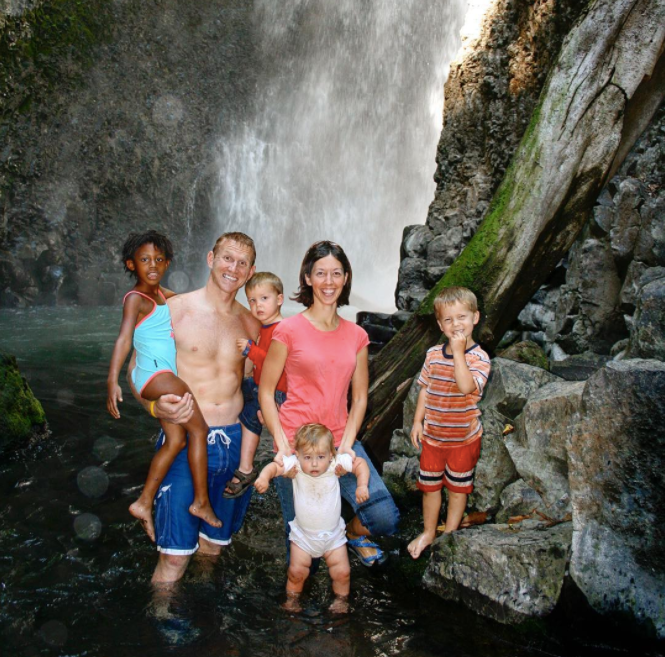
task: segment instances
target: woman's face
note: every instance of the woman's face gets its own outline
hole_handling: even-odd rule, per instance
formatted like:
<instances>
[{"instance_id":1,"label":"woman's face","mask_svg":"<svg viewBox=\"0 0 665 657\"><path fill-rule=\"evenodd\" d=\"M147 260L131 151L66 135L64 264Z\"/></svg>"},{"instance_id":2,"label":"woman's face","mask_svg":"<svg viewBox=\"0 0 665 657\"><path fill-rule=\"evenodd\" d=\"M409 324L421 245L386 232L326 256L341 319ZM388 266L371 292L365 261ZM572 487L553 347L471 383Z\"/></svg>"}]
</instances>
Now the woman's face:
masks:
<instances>
[{"instance_id":1,"label":"woman's face","mask_svg":"<svg viewBox=\"0 0 665 657\"><path fill-rule=\"evenodd\" d=\"M306 283L312 287L314 303L318 302L324 305L331 305L336 304L347 280L348 276L344 271L342 263L330 254L314 262L310 276L305 275Z\"/></svg>"}]
</instances>

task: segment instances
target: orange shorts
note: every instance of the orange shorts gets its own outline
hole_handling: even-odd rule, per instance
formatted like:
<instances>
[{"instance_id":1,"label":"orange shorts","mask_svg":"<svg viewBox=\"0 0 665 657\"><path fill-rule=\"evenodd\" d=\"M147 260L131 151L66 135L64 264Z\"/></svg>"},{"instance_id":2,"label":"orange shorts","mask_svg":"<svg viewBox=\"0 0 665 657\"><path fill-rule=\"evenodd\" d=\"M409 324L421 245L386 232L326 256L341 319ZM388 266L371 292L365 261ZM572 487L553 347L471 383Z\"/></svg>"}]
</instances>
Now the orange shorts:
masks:
<instances>
[{"instance_id":1,"label":"orange shorts","mask_svg":"<svg viewBox=\"0 0 665 657\"><path fill-rule=\"evenodd\" d=\"M473 490L473 478L475 467L480 455L481 440L479 439L465 446L445 447L433 446L423 441L420 459L420 468L417 488L424 492L433 492L441 490L444 486L452 492L470 494Z\"/></svg>"}]
</instances>

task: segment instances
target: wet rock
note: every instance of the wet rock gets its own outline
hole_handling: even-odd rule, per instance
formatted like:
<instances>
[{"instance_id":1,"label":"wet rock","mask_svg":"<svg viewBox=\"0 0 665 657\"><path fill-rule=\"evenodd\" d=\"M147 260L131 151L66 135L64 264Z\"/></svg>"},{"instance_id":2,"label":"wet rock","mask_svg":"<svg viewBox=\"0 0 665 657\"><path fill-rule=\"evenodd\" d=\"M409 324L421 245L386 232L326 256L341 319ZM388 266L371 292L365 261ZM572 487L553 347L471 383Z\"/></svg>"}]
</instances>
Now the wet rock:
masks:
<instances>
[{"instance_id":1,"label":"wet rock","mask_svg":"<svg viewBox=\"0 0 665 657\"><path fill-rule=\"evenodd\" d=\"M660 277L646 284L639 290L636 311L630 333L629 353L631 357L650 358L665 360L665 267L653 268L659 273ZM653 270L647 270L646 276Z\"/></svg>"},{"instance_id":2,"label":"wet rock","mask_svg":"<svg viewBox=\"0 0 665 657\"><path fill-rule=\"evenodd\" d=\"M550 367L550 372L568 381L582 381L586 380L594 373L600 369L610 360L609 356L588 352L581 354L576 354L567 357L563 360L553 360Z\"/></svg>"},{"instance_id":3,"label":"wet rock","mask_svg":"<svg viewBox=\"0 0 665 657\"><path fill-rule=\"evenodd\" d=\"M485 389L485 394L480 403L481 410L493 408L510 420L514 420L521 412L527 399L531 393L541 386L557 380L557 378L541 368L516 362L502 358L494 358L492 362L492 368L489 381Z\"/></svg>"},{"instance_id":4,"label":"wet rock","mask_svg":"<svg viewBox=\"0 0 665 657\"><path fill-rule=\"evenodd\" d=\"M518 478L516 468L504 443L503 434L504 427L508 422L507 418L492 408L484 411L481 419L483 426L483 431L481 452L474 475L474 491L469 495L468 508L479 511L488 512L491 516L500 505L500 496L505 487Z\"/></svg>"},{"instance_id":5,"label":"wet rock","mask_svg":"<svg viewBox=\"0 0 665 657\"><path fill-rule=\"evenodd\" d=\"M33 442L44 438L48 435L48 431L45 413L40 403L34 396L26 379L20 374L15 357L10 355L0 353L0 455L10 450L25 446Z\"/></svg>"},{"instance_id":6,"label":"wet rock","mask_svg":"<svg viewBox=\"0 0 665 657\"><path fill-rule=\"evenodd\" d=\"M550 370L549 362L545 353L541 347L536 343L532 341L521 341L511 345L507 348L497 352L497 355L502 358L542 368L546 370Z\"/></svg>"},{"instance_id":7,"label":"wet rock","mask_svg":"<svg viewBox=\"0 0 665 657\"><path fill-rule=\"evenodd\" d=\"M530 395L521 414L517 419L514 432L506 437L505 446L521 478L541 496L546 506L546 515L561 520L571 509L566 445L577 421L585 384L581 382L556 381L543 386Z\"/></svg>"},{"instance_id":8,"label":"wet rock","mask_svg":"<svg viewBox=\"0 0 665 657\"><path fill-rule=\"evenodd\" d=\"M665 491L661 483L665 465L665 363L653 360L624 360L610 363L587 381L582 400L581 417L568 446L570 483L574 528L571 567L571 575L593 608L602 613L617 613L630 618L646 632L664 638L665 634Z\"/></svg>"},{"instance_id":9,"label":"wet rock","mask_svg":"<svg viewBox=\"0 0 665 657\"><path fill-rule=\"evenodd\" d=\"M501 494L500 499L500 508L495 517L496 522L502 524L508 523L510 518L519 516L528 515L537 510L545 512L545 505L539 494L532 488L525 483L523 479L520 479L508 485Z\"/></svg>"},{"instance_id":10,"label":"wet rock","mask_svg":"<svg viewBox=\"0 0 665 657\"><path fill-rule=\"evenodd\" d=\"M387 487L393 496L397 498L403 503L415 503L414 496L419 493L416 485L417 483L419 471L419 457L411 458L403 456L384 463L382 477Z\"/></svg>"},{"instance_id":11,"label":"wet rock","mask_svg":"<svg viewBox=\"0 0 665 657\"><path fill-rule=\"evenodd\" d=\"M392 314L367 312L363 311L356 314L356 323L364 329L367 333L371 344L375 347L379 348L387 344L397 332L397 328L393 325Z\"/></svg>"},{"instance_id":12,"label":"wet rock","mask_svg":"<svg viewBox=\"0 0 665 657\"><path fill-rule=\"evenodd\" d=\"M506 525L488 525L469 529L442 536L433 543L431 559L423 580L427 588L445 599L459 601L478 613L506 623L518 623L530 617L547 615L554 609L561 592L569 553L572 530L571 523L564 523L548 529L541 527L537 529L512 530Z\"/></svg>"},{"instance_id":13,"label":"wet rock","mask_svg":"<svg viewBox=\"0 0 665 657\"><path fill-rule=\"evenodd\" d=\"M434 236L428 227L419 225L405 227L402 241L403 257L412 257L417 258L424 257L427 252L427 246Z\"/></svg>"}]
</instances>

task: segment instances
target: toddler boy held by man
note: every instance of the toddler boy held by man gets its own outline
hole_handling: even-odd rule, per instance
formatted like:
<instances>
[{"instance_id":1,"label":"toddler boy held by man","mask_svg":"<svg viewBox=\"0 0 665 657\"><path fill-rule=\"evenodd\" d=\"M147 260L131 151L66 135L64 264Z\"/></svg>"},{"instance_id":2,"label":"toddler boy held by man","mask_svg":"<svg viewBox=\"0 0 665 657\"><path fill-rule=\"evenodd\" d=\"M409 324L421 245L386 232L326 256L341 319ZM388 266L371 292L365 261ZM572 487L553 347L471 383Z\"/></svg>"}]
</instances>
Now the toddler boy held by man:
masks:
<instances>
[{"instance_id":1,"label":"toddler boy held by man","mask_svg":"<svg viewBox=\"0 0 665 657\"><path fill-rule=\"evenodd\" d=\"M242 496L258 477L258 470L252 465L259 442L262 426L259 417L258 387L260 382L262 369L272 337L273 331L282 319L281 308L284 300L282 280L272 272L256 272L246 284L245 290L251 314L262 323L257 344L253 340L241 339L237 340L237 349L253 363L253 375L243 380L242 389L244 401L244 407L239 419L242 426L242 443L240 464L232 480L228 483L224 494L224 498L234 498ZM282 374L274 396L278 407L282 405L286 399L286 375Z\"/></svg>"},{"instance_id":2,"label":"toddler boy held by man","mask_svg":"<svg viewBox=\"0 0 665 657\"><path fill-rule=\"evenodd\" d=\"M407 545L410 554L415 560L434 541L442 503L442 487L448 488L448 502L445 532L450 533L458 529L465 511L468 494L472 492L474 470L480 454L482 427L478 405L490 372L490 357L473 341L473 330L479 319L477 300L473 292L463 287L447 287L440 292L434 301L434 312L440 328L447 339L447 343L429 348L418 382L422 386L418 398L410 440L416 448L422 447L419 477L417 486L423 493L424 531Z\"/></svg>"}]
</instances>

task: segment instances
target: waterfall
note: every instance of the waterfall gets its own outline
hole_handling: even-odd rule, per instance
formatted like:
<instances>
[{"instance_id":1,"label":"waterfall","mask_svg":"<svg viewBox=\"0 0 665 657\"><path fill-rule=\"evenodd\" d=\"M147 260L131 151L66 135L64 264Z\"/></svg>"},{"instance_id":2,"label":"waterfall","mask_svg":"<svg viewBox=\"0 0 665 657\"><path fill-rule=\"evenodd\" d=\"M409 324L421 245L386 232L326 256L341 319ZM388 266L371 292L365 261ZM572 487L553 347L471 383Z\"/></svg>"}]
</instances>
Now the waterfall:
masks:
<instances>
[{"instance_id":1,"label":"waterfall","mask_svg":"<svg viewBox=\"0 0 665 657\"><path fill-rule=\"evenodd\" d=\"M242 229L257 242L258 270L270 270L282 277L288 297L296 288L300 262L309 244L327 238L342 245L350 259L354 273L352 304L363 309L393 311L402 230L407 224L424 223L434 192L435 151L442 125L443 87L451 60L459 49L461 29L467 2L459 0L255 0L254 16L260 71L255 108L250 110L251 117L231 128L217 146L218 184L214 197L219 232Z\"/></svg>"}]
</instances>

